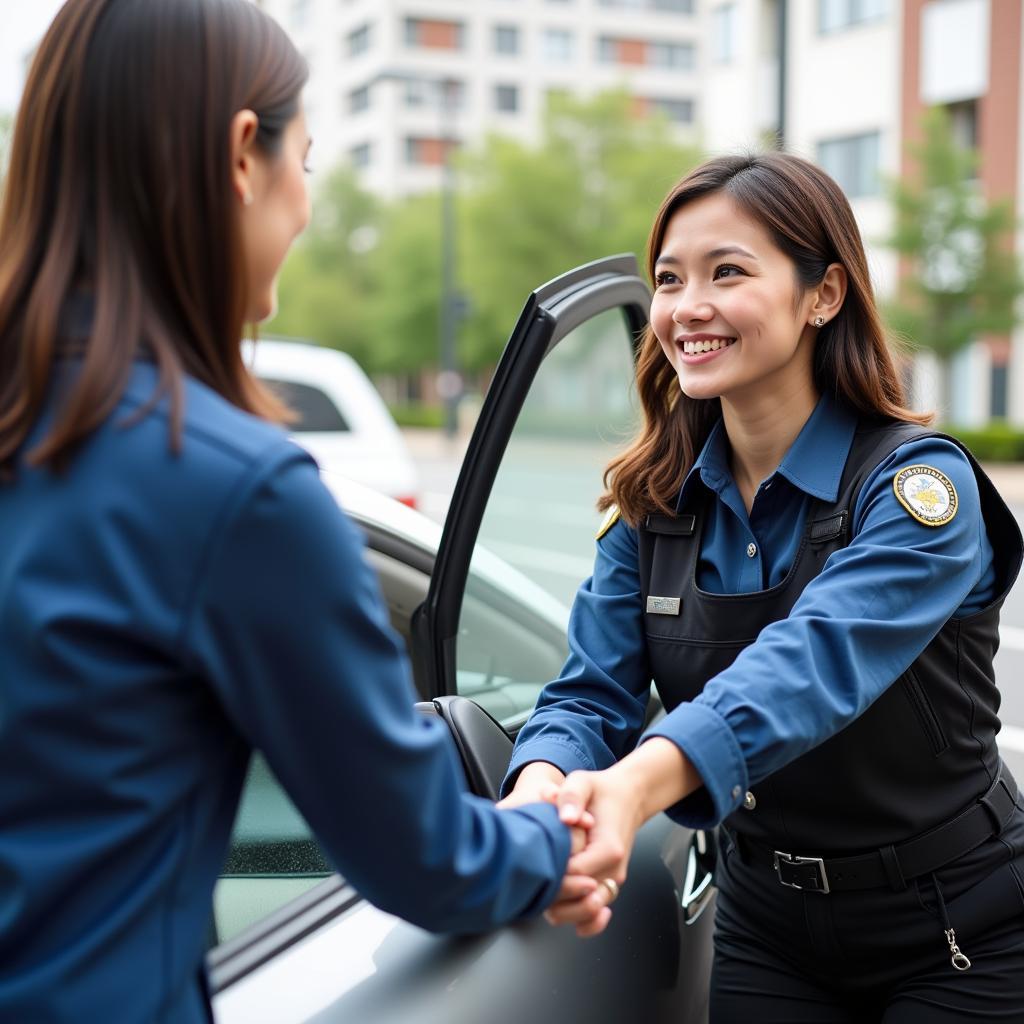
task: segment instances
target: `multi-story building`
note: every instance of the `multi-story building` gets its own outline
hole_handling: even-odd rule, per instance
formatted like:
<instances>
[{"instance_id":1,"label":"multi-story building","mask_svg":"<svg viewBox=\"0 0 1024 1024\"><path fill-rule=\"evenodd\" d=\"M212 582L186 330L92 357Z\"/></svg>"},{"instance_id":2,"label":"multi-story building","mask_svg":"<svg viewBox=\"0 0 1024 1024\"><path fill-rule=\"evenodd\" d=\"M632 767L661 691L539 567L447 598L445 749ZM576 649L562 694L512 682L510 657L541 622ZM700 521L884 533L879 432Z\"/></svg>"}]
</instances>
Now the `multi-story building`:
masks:
<instances>
[{"instance_id":1,"label":"multi-story building","mask_svg":"<svg viewBox=\"0 0 1024 1024\"><path fill-rule=\"evenodd\" d=\"M906 143L915 137L926 106L947 106L957 135L980 151L979 189L987 199L1009 199L1019 216L1024 196L1024 84L1022 80L1022 0L704 0L702 17L709 56L700 100L705 142L711 151L734 150L778 137L787 149L815 160L836 177L850 198L867 244L876 291L885 299L898 287L900 269L896 257L880 243L891 231L892 211L885 197L884 180L912 173ZM942 415L958 423L978 424L1000 415L1024 424L1024 330L1011 338L983 338L956 356L949 403ZM924 356L915 360L915 399L921 408L936 406L935 362ZM1024 254L1023 234L1016 248Z\"/></svg>"},{"instance_id":2,"label":"multi-story building","mask_svg":"<svg viewBox=\"0 0 1024 1024\"><path fill-rule=\"evenodd\" d=\"M493 132L529 140L537 136L547 95L557 89L585 95L623 83L636 98L637 106L662 109L688 138L698 117L698 23L695 0L263 0L262 6L282 22L311 62L312 76L306 97L317 162L327 166L346 158L358 168L365 185L388 197L437 186L447 147L476 142Z\"/></svg>"},{"instance_id":3,"label":"multi-story building","mask_svg":"<svg viewBox=\"0 0 1024 1024\"><path fill-rule=\"evenodd\" d=\"M988 198L1010 199L1019 217L1024 204L1023 0L256 0L285 24L313 67L307 102L318 165L347 160L359 168L364 185L387 197L438 187L449 146L478 142L490 131L529 140L537 136L547 95L559 89L585 95L618 84L630 89L639 109L658 106L676 123L681 137L701 142L709 153L750 149L776 142L823 165L849 194L865 239L876 292L887 299L899 285L900 263L883 243L893 224L884 181L909 173L906 143L914 137L924 108L945 105L961 138L981 152L979 190ZM1002 415L1024 425L1024 329L1012 337L982 339L957 356L945 418L971 424ZM925 355L914 360L914 392L920 407L935 406L935 364ZM1017 249L1024 254L1024 230Z\"/></svg>"}]
</instances>

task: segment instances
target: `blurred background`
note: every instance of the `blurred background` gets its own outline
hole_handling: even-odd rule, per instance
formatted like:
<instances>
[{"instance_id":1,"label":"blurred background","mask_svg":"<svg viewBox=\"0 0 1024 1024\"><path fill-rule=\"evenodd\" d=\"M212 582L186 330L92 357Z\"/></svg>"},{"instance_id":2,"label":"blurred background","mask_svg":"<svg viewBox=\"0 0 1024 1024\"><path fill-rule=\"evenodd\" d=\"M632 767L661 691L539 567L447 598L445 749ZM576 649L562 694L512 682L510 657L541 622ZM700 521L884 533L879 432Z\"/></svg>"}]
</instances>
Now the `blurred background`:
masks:
<instances>
[{"instance_id":1,"label":"blurred background","mask_svg":"<svg viewBox=\"0 0 1024 1024\"><path fill-rule=\"evenodd\" d=\"M775 146L806 156L828 169L849 195L867 243L875 286L893 333L911 343L903 367L917 408L933 408L986 459L1024 459L1024 333L1021 326L1020 199L1024 193L1024 85L1021 0L257 0L291 34L312 68L305 104L313 138L314 222L286 265L271 334L298 337L348 352L370 374L400 425L441 428L470 420L525 297L540 282L586 260L621 251L642 252L653 211L670 185L705 154ZM54 0L5 0L0 18L0 150L5 147L27 60L59 3Z\"/></svg>"}]
</instances>

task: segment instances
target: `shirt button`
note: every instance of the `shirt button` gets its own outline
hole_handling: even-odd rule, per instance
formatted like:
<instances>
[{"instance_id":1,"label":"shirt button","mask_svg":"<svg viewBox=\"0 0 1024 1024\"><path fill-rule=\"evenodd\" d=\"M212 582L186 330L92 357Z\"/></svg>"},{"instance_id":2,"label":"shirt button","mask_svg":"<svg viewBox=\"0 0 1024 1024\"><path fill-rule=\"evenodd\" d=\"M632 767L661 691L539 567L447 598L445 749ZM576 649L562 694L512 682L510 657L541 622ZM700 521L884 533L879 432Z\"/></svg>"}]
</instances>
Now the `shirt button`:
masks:
<instances>
[{"instance_id":1,"label":"shirt button","mask_svg":"<svg viewBox=\"0 0 1024 1024\"><path fill-rule=\"evenodd\" d=\"M757 553L757 548L754 543L750 543L747 547L746 552L747 556L751 558L755 557Z\"/></svg>"},{"instance_id":2,"label":"shirt button","mask_svg":"<svg viewBox=\"0 0 1024 1024\"><path fill-rule=\"evenodd\" d=\"M756 799L753 793L749 791L747 791L744 797L743 804L744 810L751 811L756 808Z\"/></svg>"},{"instance_id":3,"label":"shirt button","mask_svg":"<svg viewBox=\"0 0 1024 1024\"><path fill-rule=\"evenodd\" d=\"M732 797L734 800L739 799L743 791L741 787L737 785L732 790Z\"/></svg>"}]
</instances>

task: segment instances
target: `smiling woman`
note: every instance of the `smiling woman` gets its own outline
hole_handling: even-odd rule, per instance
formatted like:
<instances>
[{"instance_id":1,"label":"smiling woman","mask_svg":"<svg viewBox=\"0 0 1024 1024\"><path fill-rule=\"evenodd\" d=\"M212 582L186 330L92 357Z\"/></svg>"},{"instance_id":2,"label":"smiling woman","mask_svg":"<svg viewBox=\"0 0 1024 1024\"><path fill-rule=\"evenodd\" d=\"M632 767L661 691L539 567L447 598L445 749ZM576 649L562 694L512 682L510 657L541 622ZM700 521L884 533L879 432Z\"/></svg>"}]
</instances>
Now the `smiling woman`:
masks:
<instances>
[{"instance_id":1,"label":"smiling woman","mask_svg":"<svg viewBox=\"0 0 1024 1024\"><path fill-rule=\"evenodd\" d=\"M997 745L999 698L993 671L1000 607L1020 568L1024 545L1013 517L972 455L909 409L875 309L861 240L848 201L824 171L797 157L774 153L710 160L673 187L656 216L647 253L655 290L636 371L645 422L634 445L609 465L593 575L580 587L571 618L570 657L519 735L505 787L511 805L558 785L564 821L593 812L595 843L569 862L569 870L605 878L612 894L623 885L636 826L661 810L691 828L722 827L710 1013L713 1024L750 1020L847 1024L1024 1019L1024 811ZM558 902L548 913L589 933L604 928L610 911L590 898ZM668 714L640 736L651 677Z\"/></svg>"}]
</instances>

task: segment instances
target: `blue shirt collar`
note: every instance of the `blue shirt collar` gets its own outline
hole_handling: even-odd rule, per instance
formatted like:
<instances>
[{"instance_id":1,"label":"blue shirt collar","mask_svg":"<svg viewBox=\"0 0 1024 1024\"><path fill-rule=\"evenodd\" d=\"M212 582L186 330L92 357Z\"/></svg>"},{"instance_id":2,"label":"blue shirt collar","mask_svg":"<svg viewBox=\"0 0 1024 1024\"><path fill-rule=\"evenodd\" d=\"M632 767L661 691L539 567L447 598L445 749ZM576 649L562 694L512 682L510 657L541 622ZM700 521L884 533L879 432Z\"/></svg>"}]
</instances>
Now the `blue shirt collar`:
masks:
<instances>
[{"instance_id":1,"label":"blue shirt collar","mask_svg":"<svg viewBox=\"0 0 1024 1024\"><path fill-rule=\"evenodd\" d=\"M842 475L857 425L857 418L853 411L828 394L823 394L795 440L786 453L776 472L808 495L826 501L834 501L837 497ZM677 505L677 510L685 504L698 479L718 494L733 480L729 465L729 445L723 422L720 418L712 429L704 446L684 480Z\"/></svg>"}]
</instances>

